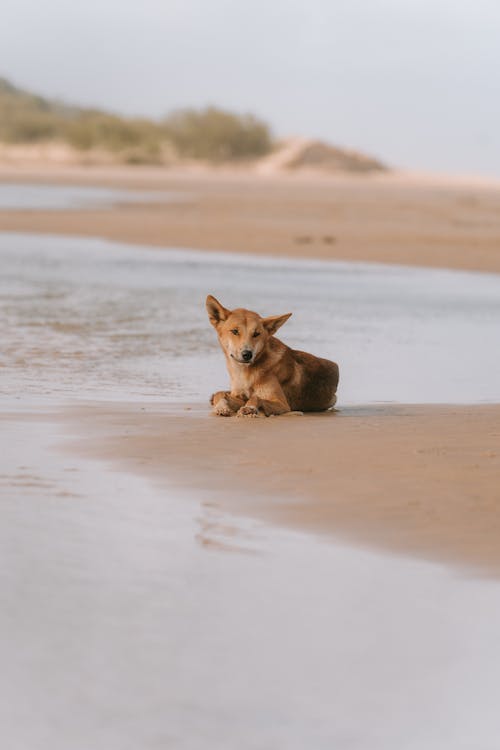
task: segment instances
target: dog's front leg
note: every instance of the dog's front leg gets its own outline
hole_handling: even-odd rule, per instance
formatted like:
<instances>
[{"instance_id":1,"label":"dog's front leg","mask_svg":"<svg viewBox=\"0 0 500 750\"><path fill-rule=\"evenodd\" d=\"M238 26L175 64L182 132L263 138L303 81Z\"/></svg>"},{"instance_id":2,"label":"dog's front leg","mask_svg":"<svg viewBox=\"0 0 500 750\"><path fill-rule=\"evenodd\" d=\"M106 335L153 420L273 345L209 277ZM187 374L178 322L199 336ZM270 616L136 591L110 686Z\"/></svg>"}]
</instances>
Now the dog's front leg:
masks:
<instances>
[{"instance_id":1,"label":"dog's front leg","mask_svg":"<svg viewBox=\"0 0 500 750\"><path fill-rule=\"evenodd\" d=\"M270 376L256 384L255 388L247 402L238 412L238 416L252 416L254 417L262 415L267 417L273 415L278 415L286 413L291 410L284 392L280 383L276 377Z\"/></svg>"},{"instance_id":2,"label":"dog's front leg","mask_svg":"<svg viewBox=\"0 0 500 750\"><path fill-rule=\"evenodd\" d=\"M280 383L275 376L270 376L257 383L245 405L239 409L237 416L246 417L250 417L267 416L283 414L290 411L290 407Z\"/></svg>"},{"instance_id":3,"label":"dog's front leg","mask_svg":"<svg viewBox=\"0 0 500 750\"><path fill-rule=\"evenodd\" d=\"M254 394L238 411L237 416L242 417L257 417L261 415L265 416L278 415L286 413L290 411L290 407L287 402L285 397L283 395L283 400L273 399L263 399Z\"/></svg>"},{"instance_id":4,"label":"dog's front leg","mask_svg":"<svg viewBox=\"0 0 500 750\"><path fill-rule=\"evenodd\" d=\"M237 412L245 403L245 398L233 395L228 391L220 391L215 393L211 396L210 403L212 404L214 413L219 416L231 416Z\"/></svg>"}]
</instances>

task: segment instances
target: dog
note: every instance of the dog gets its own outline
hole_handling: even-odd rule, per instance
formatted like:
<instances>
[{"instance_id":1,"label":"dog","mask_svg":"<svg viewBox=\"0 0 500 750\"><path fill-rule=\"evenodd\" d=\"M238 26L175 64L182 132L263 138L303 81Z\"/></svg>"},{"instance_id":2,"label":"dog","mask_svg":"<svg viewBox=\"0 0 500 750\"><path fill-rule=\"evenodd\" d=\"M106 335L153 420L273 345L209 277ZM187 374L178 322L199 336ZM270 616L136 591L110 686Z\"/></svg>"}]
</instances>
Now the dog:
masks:
<instances>
[{"instance_id":1,"label":"dog","mask_svg":"<svg viewBox=\"0 0 500 750\"><path fill-rule=\"evenodd\" d=\"M257 417L262 416L282 415L291 412L314 412L325 411L335 406L339 374L337 363L292 349L273 336L290 317L291 313L263 318L253 311L242 309L228 310L211 294L205 301L209 319L216 331L220 344L225 356L231 384L231 391L219 391L213 394L210 400L215 414L221 416Z\"/></svg>"}]
</instances>

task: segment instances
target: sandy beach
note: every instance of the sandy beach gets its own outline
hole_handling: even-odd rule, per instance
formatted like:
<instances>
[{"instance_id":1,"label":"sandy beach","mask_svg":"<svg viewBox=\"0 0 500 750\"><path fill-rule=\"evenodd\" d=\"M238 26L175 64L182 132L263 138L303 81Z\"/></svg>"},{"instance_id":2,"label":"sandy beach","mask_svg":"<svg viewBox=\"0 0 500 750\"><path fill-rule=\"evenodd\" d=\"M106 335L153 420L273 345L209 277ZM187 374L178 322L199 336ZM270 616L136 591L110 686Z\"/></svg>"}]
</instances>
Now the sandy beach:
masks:
<instances>
[{"instance_id":1,"label":"sandy beach","mask_svg":"<svg viewBox=\"0 0 500 750\"><path fill-rule=\"evenodd\" d=\"M0 182L102 186L173 193L178 201L152 203L116 206L82 211L0 211L0 230L103 237L135 244L297 257L373 262L500 272L500 182L393 173L375 176L303 174L291 175L261 175L241 170L174 171L148 168L15 168L4 165L0 170Z\"/></svg>"},{"instance_id":2,"label":"sandy beach","mask_svg":"<svg viewBox=\"0 0 500 750\"><path fill-rule=\"evenodd\" d=\"M306 417L296 420L264 420L256 425L208 418L209 407L199 407L190 419L148 411L147 417L117 408L82 411L78 420L87 426L99 451L134 472L140 463L141 473L186 475L188 484L218 489L230 479L236 490L229 510L264 516L278 523L349 538L409 554L500 570L498 507L500 500L500 413L497 405L448 407L387 405L345 409L340 401L338 414L322 418ZM171 203L118 205L90 211L0 211L0 231L102 236L134 243L311 258L371 261L500 272L500 191L498 187L395 177L363 178L266 178L237 174L174 175L144 169L18 173L4 169L0 179L7 181L82 184L166 191L180 198ZM126 441L109 431L114 424L131 428ZM218 462L222 461L226 468L221 481ZM226 457L225 441L232 446Z\"/></svg>"},{"instance_id":3,"label":"sandy beach","mask_svg":"<svg viewBox=\"0 0 500 750\"><path fill-rule=\"evenodd\" d=\"M488 574L498 562L464 549L439 525L446 564L432 563L414 556L435 557L436 547L427 548L433 504L423 499L422 511L368 490L365 502L353 498L348 488L359 472L342 471L338 457L330 460L341 480L337 492L320 495L321 485L332 487L332 474L320 452L316 477L298 458L304 432L316 451L325 429L372 434L373 423L402 426L387 429L405 443L394 453L406 468L422 471L425 460L413 455L414 448L448 446L448 457L440 463L451 490L460 488L450 475L464 476L452 436L429 440L430 422L424 412L400 408L377 414L341 413L323 417L241 422L212 420L201 407L172 409L170 404L131 407L100 403L67 409L41 407L2 414L0 429L8 435L0 457L2 588L0 710L3 732L12 750L85 748L203 750L207 747L254 749L269 746L301 750L312 740L321 750L334 746L394 750L414 744L409 738L418 737L418 747L454 748L464 743L488 749L499 728L495 695L500 662L496 647L500 617L498 582ZM490 420L463 408L457 416L471 425L465 455L474 454L485 481L489 473L481 449L493 439L478 436L491 428ZM483 529L471 509L480 501L459 502L459 517L483 536L489 551L496 525L489 488L483 493ZM308 507L295 492L304 472L316 510L302 533L285 527L298 511L303 518ZM375 518L374 529L384 517L392 533L408 540L411 554L386 554L380 542L388 532L367 533ZM234 444L237 436L247 452L230 451L226 460L233 482L221 479L220 455L213 442L214 429ZM269 455L263 432L281 438L286 428L290 453ZM387 461L376 452L377 481L373 486L368 471L362 470L358 490L378 486ZM441 481L421 482L413 477L415 489L432 490ZM265 485L266 493L252 499L249 490ZM396 474L397 490L404 490L403 473ZM411 529L404 518L408 511L416 525Z\"/></svg>"},{"instance_id":4,"label":"sandy beach","mask_svg":"<svg viewBox=\"0 0 500 750\"><path fill-rule=\"evenodd\" d=\"M500 550L500 358L496 344L500 309L500 191L493 184L400 177L367 178L281 177L232 173L178 174L146 169L14 171L3 170L1 196L11 207L0 210L1 432L0 475L0 551L4 599L0 614L0 721L10 749L178 750L348 747L372 750L489 748L499 729L497 708ZM269 315L293 310L282 340L340 361L341 380L337 410L324 414L242 420L212 417L207 396L227 383L227 374L202 303L210 291L229 305L245 303Z\"/></svg>"},{"instance_id":5,"label":"sandy beach","mask_svg":"<svg viewBox=\"0 0 500 750\"><path fill-rule=\"evenodd\" d=\"M87 455L167 484L173 481L184 489L195 488L209 506L234 514L245 514L284 526L409 556L415 556L495 575L500 575L500 487L500 406L425 407L387 405L346 408L322 415L254 420L218 419L196 404L179 408L176 414L151 407L104 407L98 405L81 408L65 418L89 436L72 446Z\"/></svg>"}]
</instances>

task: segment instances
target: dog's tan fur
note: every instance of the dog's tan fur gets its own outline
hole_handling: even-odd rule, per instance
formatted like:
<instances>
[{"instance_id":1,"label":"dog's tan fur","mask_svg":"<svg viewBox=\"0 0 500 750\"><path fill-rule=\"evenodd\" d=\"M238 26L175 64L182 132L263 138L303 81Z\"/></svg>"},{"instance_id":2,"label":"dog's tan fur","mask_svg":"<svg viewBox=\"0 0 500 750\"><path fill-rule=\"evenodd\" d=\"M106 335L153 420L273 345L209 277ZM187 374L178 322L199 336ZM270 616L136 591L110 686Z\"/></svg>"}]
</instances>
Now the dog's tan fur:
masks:
<instances>
[{"instance_id":1,"label":"dog's tan fur","mask_svg":"<svg viewBox=\"0 0 500 750\"><path fill-rule=\"evenodd\" d=\"M217 333L221 347L225 355L232 390L215 392L211 398L214 413L221 416L267 416L284 414L293 411L324 411L336 404L336 393L339 377L338 364L301 351L293 350L274 337L275 332L290 318L291 313L279 316L263 318L256 313L245 309L227 310L213 296L209 295L206 301L208 316ZM251 355L251 359L247 361L243 359Z\"/></svg>"}]
</instances>

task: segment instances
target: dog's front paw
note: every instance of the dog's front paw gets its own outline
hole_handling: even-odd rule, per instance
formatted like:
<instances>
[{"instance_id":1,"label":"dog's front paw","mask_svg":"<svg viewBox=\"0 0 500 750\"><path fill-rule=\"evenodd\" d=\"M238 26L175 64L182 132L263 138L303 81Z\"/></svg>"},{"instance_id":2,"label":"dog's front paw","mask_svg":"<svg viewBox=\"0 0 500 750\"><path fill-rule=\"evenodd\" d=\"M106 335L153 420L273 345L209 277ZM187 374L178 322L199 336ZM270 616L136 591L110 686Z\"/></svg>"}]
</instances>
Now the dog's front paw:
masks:
<instances>
[{"instance_id":1,"label":"dog's front paw","mask_svg":"<svg viewBox=\"0 0 500 750\"><path fill-rule=\"evenodd\" d=\"M248 405L240 408L237 413L237 417L259 417L260 415L256 406L248 406Z\"/></svg>"},{"instance_id":2,"label":"dog's front paw","mask_svg":"<svg viewBox=\"0 0 500 750\"><path fill-rule=\"evenodd\" d=\"M234 412L230 408L227 400L223 398L218 401L215 405L213 409L213 413L219 416L230 417Z\"/></svg>"}]
</instances>

